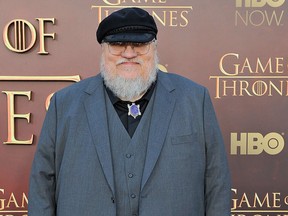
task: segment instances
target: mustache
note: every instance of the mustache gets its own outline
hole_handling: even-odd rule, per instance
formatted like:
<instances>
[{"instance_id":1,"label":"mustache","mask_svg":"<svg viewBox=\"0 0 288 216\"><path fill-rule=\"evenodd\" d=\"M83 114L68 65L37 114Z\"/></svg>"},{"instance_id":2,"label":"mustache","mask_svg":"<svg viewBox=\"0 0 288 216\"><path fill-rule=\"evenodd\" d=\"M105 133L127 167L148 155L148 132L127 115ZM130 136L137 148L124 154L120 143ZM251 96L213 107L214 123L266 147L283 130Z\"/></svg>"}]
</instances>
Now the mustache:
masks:
<instances>
[{"instance_id":1,"label":"mustache","mask_svg":"<svg viewBox=\"0 0 288 216\"><path fill-rule=\"evenodd\" d=\"M143 61L140 59L121 59L117 61L116 64L117 65L124 63L134 63L143 64Z\"/></svg>"}]
</instances>

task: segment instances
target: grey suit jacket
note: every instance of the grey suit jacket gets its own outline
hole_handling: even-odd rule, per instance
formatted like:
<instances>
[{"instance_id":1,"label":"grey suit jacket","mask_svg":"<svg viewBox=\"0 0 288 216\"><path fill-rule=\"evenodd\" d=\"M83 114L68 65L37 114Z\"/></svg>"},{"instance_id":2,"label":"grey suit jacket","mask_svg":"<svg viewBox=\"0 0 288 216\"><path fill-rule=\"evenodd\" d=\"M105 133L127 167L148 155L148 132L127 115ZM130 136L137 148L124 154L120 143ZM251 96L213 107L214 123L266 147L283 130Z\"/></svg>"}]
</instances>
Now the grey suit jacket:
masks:
<instances>
[{"instance_id":1,"label":"grey suit jacket","mask_svg":"<svg viewBox=\"0 0 288 216\"><path fill-rule=\"evenodd\" d=\"M230 216L230 180L225 150L221 134L207 89L189 80L178 75L158 72L157 83L150 130L147 146L146 160L141 185L141 195L139 203L139 216ZM112 199L115 195L106 108L105 107L103 82L101 76L89 78L55 93L45 119L33 163L30 181L28 212L29 216L93 216L116 216L116 206Z\"/></svg>"}]
</instances>

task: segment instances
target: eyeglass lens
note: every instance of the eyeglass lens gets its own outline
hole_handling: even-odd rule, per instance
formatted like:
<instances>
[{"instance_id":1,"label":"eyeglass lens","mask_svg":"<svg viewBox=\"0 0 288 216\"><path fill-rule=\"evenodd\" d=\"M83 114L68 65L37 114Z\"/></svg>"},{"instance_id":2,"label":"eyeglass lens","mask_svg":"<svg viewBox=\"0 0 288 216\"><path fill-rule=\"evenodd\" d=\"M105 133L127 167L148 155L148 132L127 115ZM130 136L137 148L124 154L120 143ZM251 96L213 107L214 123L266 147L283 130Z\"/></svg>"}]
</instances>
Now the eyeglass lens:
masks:
<instances>
[{"instance_id":1,"label":"eyeglass lens","mask_svg":"<svg viewBox=\"0 0 288 216\"><path fill-rule=\"evenodd\" d=\"M120 42L112 43L108 43L109 52L114 55L120 55L127 50L127 47L130 46L133 50L135 52L138 54L143 55L148 53L150 48L150 44L155 41L152 41L148 43L128 43Z\"/></svg>"}]
</instances>

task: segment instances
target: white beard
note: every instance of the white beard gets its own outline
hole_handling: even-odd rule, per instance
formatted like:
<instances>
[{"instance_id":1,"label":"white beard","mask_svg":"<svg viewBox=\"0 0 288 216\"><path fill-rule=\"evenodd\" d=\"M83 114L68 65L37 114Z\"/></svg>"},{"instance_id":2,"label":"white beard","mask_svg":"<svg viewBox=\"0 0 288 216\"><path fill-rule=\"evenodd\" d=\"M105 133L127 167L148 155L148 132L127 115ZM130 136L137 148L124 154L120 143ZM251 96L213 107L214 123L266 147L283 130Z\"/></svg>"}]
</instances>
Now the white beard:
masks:
<instances>
[{"instance_id":1,"label":"white beard","mask_svg":"<svg viewBox=\"0 0 288 216\"><path fill-rule=\"evenodd\" d=\"M105 61L102 54L100 65L100 71L102 76L104 80L105 85L119 98L122 100L127 101L132 101L136 98L138 98L147 91L153 82L155 82L157 75L158 56L155 53L155 59L154 64L150 67L148 69L148 78L146 81L143 77L139 76L134 79L127 79L123 77L119 76L113 76L111 71L107 71L107 66L105 70Z\"/></svg>"}]
</instances>

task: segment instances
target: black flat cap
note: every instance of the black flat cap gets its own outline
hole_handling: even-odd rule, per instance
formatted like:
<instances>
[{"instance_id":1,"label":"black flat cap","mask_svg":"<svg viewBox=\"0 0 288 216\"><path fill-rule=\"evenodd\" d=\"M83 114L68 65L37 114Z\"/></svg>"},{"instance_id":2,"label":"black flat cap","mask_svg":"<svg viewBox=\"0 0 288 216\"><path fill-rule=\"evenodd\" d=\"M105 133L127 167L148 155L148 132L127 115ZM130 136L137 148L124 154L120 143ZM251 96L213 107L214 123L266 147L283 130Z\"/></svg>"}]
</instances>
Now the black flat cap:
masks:
<instances>
[{"instance_id":1,"label":"black flat cap","mask_svg":"<svg viewBox=\"0 0 288 216\"><path fill-rule=\"evenodd\" d=\"M152 16L146 11L140 8L132 7L134 8L125 8L114 12L104 19L102 21L99 25L96 35L98 43L107 42L148 42L156 38L158 30L155 22Z\"/></svg>"}]
</instances>

